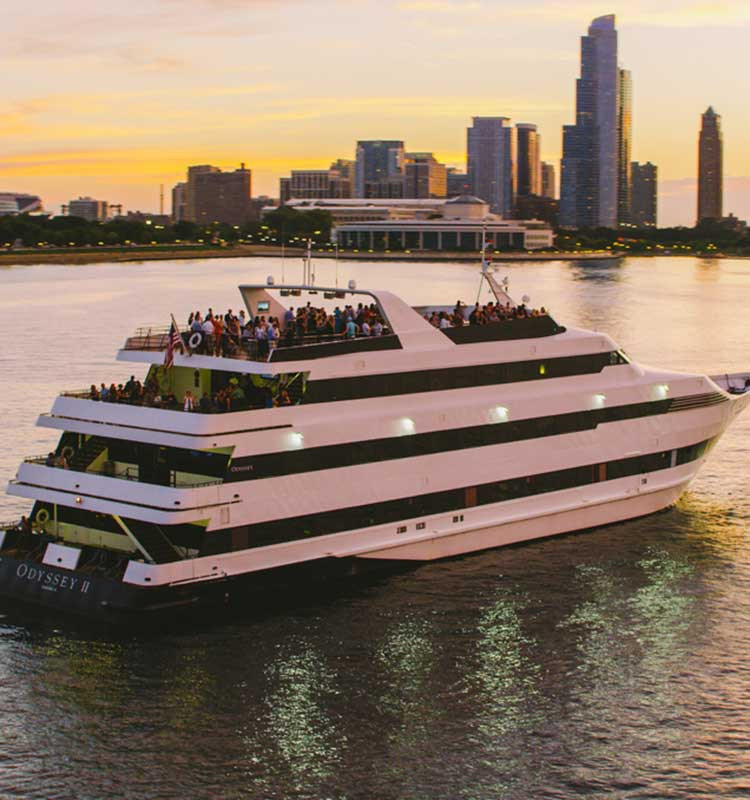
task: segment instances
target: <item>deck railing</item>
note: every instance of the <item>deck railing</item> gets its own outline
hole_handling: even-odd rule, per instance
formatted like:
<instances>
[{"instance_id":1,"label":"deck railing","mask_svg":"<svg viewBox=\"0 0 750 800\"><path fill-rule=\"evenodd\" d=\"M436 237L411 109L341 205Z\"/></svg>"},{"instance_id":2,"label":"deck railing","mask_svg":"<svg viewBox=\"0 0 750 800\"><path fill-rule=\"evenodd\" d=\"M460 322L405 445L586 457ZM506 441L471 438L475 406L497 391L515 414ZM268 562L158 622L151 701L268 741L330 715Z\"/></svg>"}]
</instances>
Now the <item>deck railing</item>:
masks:
<instances>
[{"instance_id":1,"label":"deck railing","mask_svg":"<svg viewBox=\"0 0 750 800\"><path fill-rule=\"evenodd\" d=\"M188 331L181 334L185 350L196 355L214 355L232 359L266 362L271 361L273 352L287 348L351 341L353 339L378 339L373 336L365 336L359 333L354 337L347 337L345 333L311 333L300 336L281 331L278 339L271 341L235 336L226 333L222 334L220 346L217 348L214 335L201 334L201 344L196 349L190 348L189 343L193 333ZM128 351L146 351L157 352L166 350L169 338L169 329L154 327L139 327L133 336L127 338L123 350ZM387 336L392 332L385 328L382 335Z\"/></svg>"},{"instance_id":2,"label":"deck railing","mask_svg":"<svg viewBox=\"0 0 750 800\"><path fill-rule=\"evenodd\" d=\"M59 463L47 464L48 456L41 455L39 456L32 456L24 458L24 463L28 463L47 466L59 469L67 469L71 471L99 476L144 483L151 483L147 481L141 481L138 467L128 467L119 472L112 469L78 469L66 467ZM170 470L169 486L173 488L188 488L192 489L223 484L223 480L218 478L208 478L194 481L177 478L176 471ZM167 485L165 484L151 484L155 485Z\"/></svg>"}]
</instances>

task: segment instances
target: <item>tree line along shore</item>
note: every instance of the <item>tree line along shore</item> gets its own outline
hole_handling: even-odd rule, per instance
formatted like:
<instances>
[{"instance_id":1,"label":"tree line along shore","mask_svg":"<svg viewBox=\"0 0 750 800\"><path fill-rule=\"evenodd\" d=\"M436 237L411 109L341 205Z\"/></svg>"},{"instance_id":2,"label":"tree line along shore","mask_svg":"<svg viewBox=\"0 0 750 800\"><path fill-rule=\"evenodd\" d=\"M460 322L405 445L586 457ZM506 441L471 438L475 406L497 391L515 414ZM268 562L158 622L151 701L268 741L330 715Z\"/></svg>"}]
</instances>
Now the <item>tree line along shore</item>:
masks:
<instances>
[{"instance_id":1,"label":"tree line along shore","mask_svg":"<svg viewBox=\"0 0 750 800\"><path fill-rule=\"evenodd\" d=\"M21 215L0 217L0 265L32 263L90 263L104 261L128 261L260 256L301 256L310 242L315 257L335 257L374 260L476 260L478 255L475 251L343 250L331 243L332 220L328 212L319 210L302 212L286 206L266 214L261 221L238 226L221 223L202 225L185 221L175 222L119 218L104 222L90 222L77 217ZM704 224L698 227L633 230L598 229L556 232L556 246L553 250L515 253L495 251L493 256L500 259L537 260L588 258L610 258L626 255L651 255L750 256L750 234L746 229L729 230L717 224Z\"/></svg>"}]
</instances>

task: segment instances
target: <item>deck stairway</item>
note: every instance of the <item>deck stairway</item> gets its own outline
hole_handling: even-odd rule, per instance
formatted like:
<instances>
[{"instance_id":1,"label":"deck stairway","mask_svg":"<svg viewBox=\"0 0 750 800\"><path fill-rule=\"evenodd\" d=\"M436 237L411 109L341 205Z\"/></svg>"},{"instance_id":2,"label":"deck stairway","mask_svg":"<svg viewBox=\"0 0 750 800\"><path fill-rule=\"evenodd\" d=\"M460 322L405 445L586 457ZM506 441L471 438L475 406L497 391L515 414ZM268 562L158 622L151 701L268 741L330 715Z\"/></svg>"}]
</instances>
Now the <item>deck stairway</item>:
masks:
<instances>
[{"instance_id":1,"label":"deck stairway","mask_svg":"<svg viewBox=\"0 0 750 800\"><path fill-rule=\"evenodd\" d=\"M132 535L137 541L142 550L149 560L156 564L172 562L178 560L182 557L174 547L159 526L152 523L129 519L126 524Z\"/></svg>"},{"instance_id":2,"label":"deck stairway","mask_svg":"<svg viewBox=\"0 0 750 800\"><path fill-rule=\"evenodd\" d=\"M70 457L68 465L71 470L85 472L89 467L107 447L106 443L99 437L92 436Z\"/></svg>"}]
</instances>

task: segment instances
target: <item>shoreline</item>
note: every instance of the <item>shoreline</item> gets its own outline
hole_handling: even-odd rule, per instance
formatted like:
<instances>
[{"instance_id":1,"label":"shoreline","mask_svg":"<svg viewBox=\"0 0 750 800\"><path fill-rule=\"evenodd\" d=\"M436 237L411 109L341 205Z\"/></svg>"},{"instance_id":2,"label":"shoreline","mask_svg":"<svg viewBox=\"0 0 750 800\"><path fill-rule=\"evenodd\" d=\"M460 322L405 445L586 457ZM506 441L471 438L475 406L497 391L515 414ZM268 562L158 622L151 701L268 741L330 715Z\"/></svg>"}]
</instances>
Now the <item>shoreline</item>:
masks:
<instances>
[{"instance_id":1,"label":"shoreline","mask_svg":"<svg viewBox=\"0 0 750 800\"><path fill-rule=\"evenodd\" d=\"M297 248L285 248L283 252L280 246L239 245L232 247L174 247L134 249L130 250L123 248L112 249L88 248L72 249L68 252L55 251L51 252L25 250L0 252L0 267L6 266L54 264L67 265L102 263L119 263L166 260L191 260L200 259L264 257L295 259L304 257L305 250ZM314 259L334 259L354 261L404 261L427 262L441 261L476 262L479 258L478 253L461 251L406 252L364 251L336 251L332 248L313 250ZM493 261L609 260L624 258L623 254L610 252L590 253L541 253L513 252L493 255Z\"/></svg>"},{"instance_id":2,"label":"shoreline","mask_svg":"<svg viewBox=\"0 0 750 800\"><path fill-rule=\"evenodd\" d=\"M169 247L149 249L106 249L80 248L68 252L22 251L0 251L0 266L41 265L46 264L73 265L99 263L120 263L153 261L231 258L286 258L291 260L304 258L304 250L296 248L285 248L283 254L280 246L239 245L232 247ZM407 252L363 251L336 251L332 248L313 250L313 259L336 259L346 261L476 262L479 258L479 253L460 251ZM632 254L608 252L580 252L542 253L512 252L492 255L492 262L594 261L613 261L628 257ZM688 256L705 259L749 259L747 255L689 253L636 253L632 257L669 258Z\"/></svg>"}]
</instances>

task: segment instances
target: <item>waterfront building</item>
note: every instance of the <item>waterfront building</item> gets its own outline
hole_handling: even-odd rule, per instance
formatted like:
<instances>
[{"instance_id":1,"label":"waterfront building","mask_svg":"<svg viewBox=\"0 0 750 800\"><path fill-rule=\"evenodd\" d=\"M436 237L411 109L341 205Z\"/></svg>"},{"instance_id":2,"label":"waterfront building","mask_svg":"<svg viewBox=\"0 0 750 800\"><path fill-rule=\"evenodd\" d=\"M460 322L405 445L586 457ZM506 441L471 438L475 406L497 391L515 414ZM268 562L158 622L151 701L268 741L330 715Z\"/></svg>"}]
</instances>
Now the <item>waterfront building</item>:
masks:
<instances>
[{"instance_id":1,"label":"waterfront building","mask_svg":"<svg viewBox=\"0 0 750 800\"><path fill-rule=\"evenodd\" d=\"M192 221L200 224L218 222L240 225L252 220L251 193L251 170L246 169L244 163L239 168L230 172L224 172L216 168L189 173L188 186L188 196L192 205Z\"/></svg>"},{"instance_id":2,"label":"waterfront building","mask_svg":"<svg viewBox=\"0 0 750 800\"><path fill-rule=\"evenodd\" d=\"M541 168L542 186L541 193L543 197L554 199L557 197L555 168L553 164L545 162L541 162Z\"/></svg>"},{"instance_id":3,"label":"waterfront building","mask_svg":"<svg viewBox=\"0 0 750 800\"><path fill-rule=\"evenodd\" d=\"M563 127L563 150L561 182L560 219L561 226L574 228L591 227L615 227L617 222L618 195L617 190L618 147L618 93L619 75L617 61L617 34L614 15L606 15L593 20L586 36L581 37L581 74L576 83L576 124Z\"/></svg>"},{"instance_id":4,"label":"waterfront building","mask_svg":"<svg viewBox=\"0 0 750 800\"><path fill-rule=\"evenodd\" d=\"M467 129L467 159L469 180L473 194L488 202L492 212L508 218L512 213L513 199L512 131L508 117L473 117L472 126Z\"/></svg>"},{"instance_id":5,"label":"waterfront building","mask_svg":"<svg viewBox=\"0 0 750 800\"><path fill-rule=\"evenodd\" d=\"M540 154L541 139L535 124L525 123L516 123L516 196L542 195L542 178Z\"/></svg>"},{"instance_id":6,"label":"waterfront building","mask_svg":"<svg viewBox=\"0 0 750 800\"><path fill-rule=\"evenodd\" d=\"M698 198L697 221L698 225L705 220L721 220L723 216L723 176L721 118L710 106L702 116L702 124L699 137Z\"/></svg>"},{"instance_id":7,"label":"waterfront building","mask_svg":"<svg viewBox=\"0 0 750 800\"><path fill-rule=\"evenodd\" d=\"M39 212L43 211L43 206L41 198L35 195L13 192L0 192L0 216L24 214Z\"/></svg>"},{"instance_id":8,"label":"waterfront building","mask_svg":"<svg viewBox=\"0 0 750 800\"><path fill-rule=\"evenodd\" d=\"M643 164L634 161L631 166L632 196L630 223L639 228L656 227L657 221L657 167L650 162Z\"/></svg>"},{"instance_id":9,"label":"waterfront building","mask_svg":"<svg viewBox=\"0 0 750 800\"><path fill-rule=\"evenodd\" d=\"M362 140L357 142L354 197L383 199L404 197L404 165L405 157L403 140Z\"/></svg>"},{"instance_id":10,"label":"waterfront building","mask_svg":"<svg viewBox=\"0 0 750 800\"><path fill-rule=\"evenodd\" d=\"M186 219L187 190L188 182L179 182L172 188L172 222L179 222Z\"/></svg>"},{"instance_id":11,"label":"waterfront building","mask_svg":"<svg viewBox=\"0 0 750 800\"><path fill-rule=\"evenodd\" d=\"M99 200L89 197L79 197L78 199L72 200L65 206L63 206L63 211L67 210L68 215L82 218L88 221L104 221L108 218L109 204L105 201Z\"/></svg>"},{"instance_id":12,"label":"waterfront building","mask_svg":"<svg viewBox=\"0 0 750 800\"><path fill-rule=\"evenodd\" d=\"M348 249L375 250L451 251L459 250L480 251L483 240L491 249L509 251L532 250L553 247L554 232L548 223L538 220L522 221L506 220L489 212L489 204L474 196L461 195L443 202L427 219L393 218L354 222L336 223L333 233L334 239L341 246Z\"/></svg>"},{"instance_id":13,"label":"waterfront building","mask_svg":"<svg viewBox=\"0 0 750 800\"><path fill-rule=\"evenodd\" d=\"M414 152L405 154L405 177L404 198L445 198L447 194L447 167L436 160L432 152Z\"/></svg>"},{"instance_id":14,"label":"waterfront building","mask_svg":"<svg viewBox=\"0 0 750 800\"><path fill-rule=\"evenodd\" d=\"M285 204L301 212L323 210L330 214L334 224L340 223L400 219L426 219L433 215L442 213L442 209L446 202L445 198L397 198L393 199L371 198L331 199L327 198L309 199L293 199ZM273 210L269 206L263 213Z\"/></svg>"},{"instance_id":15,"label":"waterfront building","mask_svg":"<svg viewBox=\"0 0 750 800\"><path fill-rule=\"evenodd\" d=\"M631 169L632 113L632 89L631 74L629 70L620 69L618 75L617 170L617 220L619 225L628 225L631 221L630 217L632 202Z\"/></svg>"},{"instance_id":16,"label":"waterfront building","mask_svg":"<svg viewBox=\"0 0 750 800\"><path fill-rule=\"evenodd\" d=\"M447 168L447 197L453 197L470 192L470 187L469 176L467 172L458 169L454 167Z\"/></svg>"}]
</instances>

